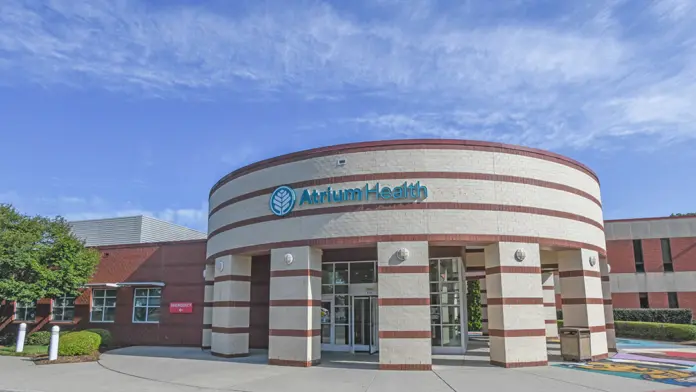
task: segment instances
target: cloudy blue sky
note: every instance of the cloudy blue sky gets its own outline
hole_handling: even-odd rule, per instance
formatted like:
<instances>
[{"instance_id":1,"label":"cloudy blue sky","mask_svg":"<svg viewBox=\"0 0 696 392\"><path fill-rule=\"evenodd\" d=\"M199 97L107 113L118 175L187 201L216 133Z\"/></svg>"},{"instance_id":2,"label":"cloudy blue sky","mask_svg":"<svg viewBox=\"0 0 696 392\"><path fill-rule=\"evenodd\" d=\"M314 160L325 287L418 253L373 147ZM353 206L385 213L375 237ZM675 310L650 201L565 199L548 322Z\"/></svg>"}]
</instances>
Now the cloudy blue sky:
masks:
<instances>
[{"instance_id":1,"label":"cloudy blue sky","mask_svg":"<svg viewBox=\"0 0 696 392\"><path fill-rule=\"evenodd\" d=\"M218 0L0 0L0 202L10 202L29 214L60 214L72 220L144 213L199 229L206 229L207 191L218 178L246 163L295 150L351 141L421 137L483 139L543 148L571 156L591 166L601 177L606 218L657 216L696 210L696 0L647 1L467 0L240 1Z\"/></svg>"}]
</instances>

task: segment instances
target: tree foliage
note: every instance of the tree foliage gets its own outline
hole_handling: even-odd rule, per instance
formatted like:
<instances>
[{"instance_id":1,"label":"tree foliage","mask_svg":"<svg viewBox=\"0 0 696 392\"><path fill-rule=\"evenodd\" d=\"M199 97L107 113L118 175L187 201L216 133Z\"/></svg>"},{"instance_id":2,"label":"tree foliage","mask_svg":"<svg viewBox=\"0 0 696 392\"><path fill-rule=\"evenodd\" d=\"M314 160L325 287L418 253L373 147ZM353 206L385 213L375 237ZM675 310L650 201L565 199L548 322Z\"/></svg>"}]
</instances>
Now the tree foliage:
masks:
<instances>
[{"instance_id":1,"label":"tree foliage","mask_svg":"<svg viewBox=\"0 0 696 392\"><path fill-rule=\"evenodd\" d=\"M670 215L671 217L688 216L696 216L696 212L692 212L690 213L673 213Z\"/></svg>"},{"instance_id":2,"label":"tree foliage","mask_svg":"<svg viewBox=\"0 0 696 392\"><path fill-rule=\"evenodd\" d=\"M480 331L482 324L481 298L480 287L480 280L474 280L472 281L467 281L467 296L468 330L471 331Z\"/></svg>"},{"instance_id":3,"label":"tree foliage","mask_svg":"<svg viewBox=\"0 0 696 392\"><path fill-rule=\"evenodd\" d=\"M92 276L99 261L98 251L84 247L84 242L74 236L66 220L60 217L52 218L38 216L32 217L19 213L12 205L0 204L0 299L27 302L36 301L43 298L53 298L65 295L77 295Z\"/></svg>"}]
</instances>

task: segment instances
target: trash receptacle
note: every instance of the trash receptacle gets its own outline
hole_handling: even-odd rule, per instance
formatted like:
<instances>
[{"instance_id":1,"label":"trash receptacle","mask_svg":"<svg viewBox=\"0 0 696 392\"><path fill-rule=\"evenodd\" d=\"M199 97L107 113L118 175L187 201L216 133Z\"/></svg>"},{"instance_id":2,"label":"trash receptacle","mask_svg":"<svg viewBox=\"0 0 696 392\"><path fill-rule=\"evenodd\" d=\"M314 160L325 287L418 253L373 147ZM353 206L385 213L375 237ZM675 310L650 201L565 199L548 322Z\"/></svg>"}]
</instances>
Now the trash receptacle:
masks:
<instances>
[{"instance_id":1,"label":"trash receptacle","mask_svg":"<svg viewBox=\"0 0 696 392\"><path fill-rule=\"evenodd\" d=\"M587 361L591 360L590 331L588 328L569 327L564 327L559 330L561 345L561 355L565 361Z\"/></svg>"}]
</instances>

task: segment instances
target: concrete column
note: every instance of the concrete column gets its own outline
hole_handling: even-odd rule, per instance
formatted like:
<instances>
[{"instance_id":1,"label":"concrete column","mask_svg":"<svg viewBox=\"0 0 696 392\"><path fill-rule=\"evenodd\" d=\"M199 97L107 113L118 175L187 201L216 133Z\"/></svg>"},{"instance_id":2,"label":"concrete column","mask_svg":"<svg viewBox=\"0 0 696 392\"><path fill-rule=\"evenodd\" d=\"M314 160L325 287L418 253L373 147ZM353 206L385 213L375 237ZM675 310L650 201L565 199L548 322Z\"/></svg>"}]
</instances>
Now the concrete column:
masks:
<instances>
[{"instance_id":1,"label":"concrete column","mask_svg":"<svg viewBox=\"0 0 696 392\"><path fill-rule=\"evenodd\" d=\"M551 272L542 273L542 283L546 328L546 338L559 338L558 330L555 291L555 283L554 274Z\"/></svg>"},{"instance_id":2,"label":"concrete column","mask_svg":"<svg viewBox=\"0 0 696 392\"><path fill-rule=\"evenodd\" d=\"M381 370L432 370L432 357L429 278L429 255L427 242L386 242L378 244L378 273L379 317L379 361ZM403 261L403 256L407 256Z\"/></svg>"},{"instance_id":3,"label":"concrete column","mask_svg":"<svg viewBox=\"0 0 696 392\"><path fill-rule=\"evenodd\" d=\"M610 267L606 258L599 258L602 284L602 289L606 330L607 338L608 353L617 353L615 326L614 328L614 321L612 297L610 281Z\"/></svg>"},{"instance_id":4,"label":"concrete column","mask_svg":"<svg viewBox=\"0 0 696 392\"><path fill-rule=\"evenodd\" d=\"M271 250L269 318L269 364L275 365L307 367L318 364L321 357L321 304L322 250L305 246L289 248L275 249Z\"/></svg>"},{"instance_id":5,"label":"concrete column","mask_svg":"<svg viewBox=\"0 0 696 392\"><path fill-rule=\"evenodd\" d=\"M203 318L202 341L202 349L206 350L211 348L212 332L213 308L214 300L214 291L215 269L214 264L208 264L205 269L205 284L204 299Z\"/></svg>"},{"instance_id":6,"label":"concrete column","mask_svg":"<svg viewBox=\"0 0 696 392\"><path fill-rule=\"evenodd\" d=\"M540 275L541 271L539 244L523 243L497 243L484 247L490 344L490 364L508 368L515 367L546 366L548 362L546 340L545 315L543 303L543 293Z\"/></svg>"},{"instance_id":7,"label":"concrete column","mask_svg":"<svg viewBox=\"0 0 696 392\"><path fill-rule=\"evenodd\" d=\"M561 283L562 308L564 321L564 327L574 327L589 328L591 336L590 346L592 360L605 359L608 355L608 349L600 266L597 252L584 249L576 250L558 251L559 275Z\"/></svg>"},{"instance_id":8,"label":"concrete column","mask_svg":"<svg viewBox=\"0 0 696 392\"><path fill-rule=\"evenodd\" d=\"M250 281L251 275L251 257L231 255L217 258L215 265L215 280L213 292L213 302L211 349L213 355L224 357L234 357L247 356L249 352Z\"/></svg>"},{"instance_id":9,"label":"concrete column","mask_svg":"<svg viewBox=\"0 0 696 392\"><path fill-rule=\"evenodd\" d=\"M482 318L481 327L481 331L483 336L489 336L488 327L487 290L486 287L486 279L484 278L479 281L480 290L481 312Z\"/></svg>"}]
</instances>

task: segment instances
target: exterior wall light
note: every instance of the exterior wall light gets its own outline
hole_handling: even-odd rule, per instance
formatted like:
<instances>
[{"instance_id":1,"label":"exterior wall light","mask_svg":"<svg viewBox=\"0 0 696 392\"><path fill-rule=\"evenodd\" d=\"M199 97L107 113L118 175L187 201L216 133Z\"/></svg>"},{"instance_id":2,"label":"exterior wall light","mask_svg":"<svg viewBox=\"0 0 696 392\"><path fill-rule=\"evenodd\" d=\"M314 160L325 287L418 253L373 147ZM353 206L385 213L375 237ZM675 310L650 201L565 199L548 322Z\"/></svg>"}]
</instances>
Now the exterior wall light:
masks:
<instances>
[{"instance_id":1,"label":"exterior wall light","mask_svg":"<svg viewBox=\"0 0 696 392\"><path fill-rule=\"evenodd\" d=\"M595 266L597 262L597 258L594 256L590 256L589 259L589 263L591 267L593 267Z\"/></svg>"},{"instance_id":2,"label":"exterior wall light","mask_svg":"<svg viewBox=\"0 0 696 392\"><path fill-rule=\"evenodd\" d=\"M525 260L526 256L526 252L522 249L517 249L514 254L514 257L517 262L521 262Z\"/></svg>"},{"instance_id":3,"label":"exterior wall light","mask_svg":"<svg viewBox=\"0 0 696 392\"><path fill-rule=\"evenodd\" d=\"M287 265L289 265L293 263L294 259L293 255L289 253L288 253L284 255L284 260Z\"/></svg>"},{"instance_id":4,"label":"exterior wall light","mask_svg":"<svg viewBox=\"0 0 696 392\"><path fill-rule=\"evenodd\" d=\"M410 253L408 249L404 248L400 248L397 252L396 255L397 259L399 259L400 261L404 261L409 258Z\"/></svg>"},{"instance_id":5,"label":"exterior wall light","mask_svg":"<svg viewBox=\"0 0 696 392\"><path fill-rule=\"evenodd\" d=\"M217 261L216 265L219 272L222 272L224 269L224 263L220 260L218 261Z\"/></svg>"}]
</instances>

